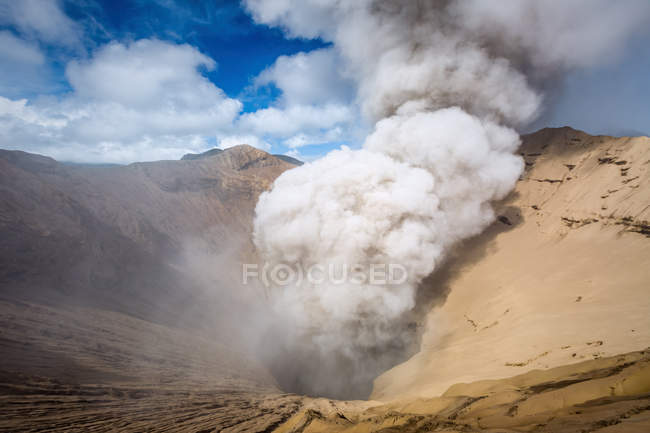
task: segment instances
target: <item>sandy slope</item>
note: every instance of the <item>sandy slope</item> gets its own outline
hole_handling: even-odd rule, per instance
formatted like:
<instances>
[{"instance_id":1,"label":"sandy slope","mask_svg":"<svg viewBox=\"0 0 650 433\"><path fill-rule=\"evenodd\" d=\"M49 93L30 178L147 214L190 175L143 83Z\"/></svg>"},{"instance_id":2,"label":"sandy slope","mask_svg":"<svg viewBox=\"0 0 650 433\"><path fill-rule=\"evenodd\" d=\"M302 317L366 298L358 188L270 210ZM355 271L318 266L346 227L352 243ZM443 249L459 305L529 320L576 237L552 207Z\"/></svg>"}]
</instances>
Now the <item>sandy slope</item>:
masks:
<instances>
[{"instance_id":1,"label":"sandy slope","mask_svg":"<svg viewBox=\"0 0 650 433\"><path fill-rule=\"evenodd\" d=\"M543 130L526 137L521 150L528 167L511 197L498 207L501 220L480 237L469 242L458 252L462 259L450 260L447 281L433 278L426 290L434 291L445 285L449 294L426 317L426 330L422 338L421 351L406 362L385 373L376 380L372 398L390 400L407 396L438 396L454 383L508 377L538 368L547 368L642 349L650 344L650 138L593 137L568 128Z\"/></svg>"},{"instance_id":2,"label":"sandy slope","mask_svg":"<svg viewBox=\"0 0 650 433\"><path fill-rule=\"evenodd\" d=\"M282 394L265 368L224 341L215 341L214 337L137 319L115 312L77 307L63 308L0 300L0 413L0 431L141 431L153 429L157 431L262 431L281 422L298 409L299 397Z\"/></svg>"},{"instance_id":3,"label":"sandy slope","mask_svg":"<svg viewBox=\"0 0 650 433\"><path fill-rule=\"evenodd\" d=\"M295 433L343 432L351 433L370 432L489 432L510 433L531 431L564 433L609 432L645 433L650 423L650 350L607 358L603 358L543 371L536 370L507 379L478 381L470 384L460 384L450 387L441 397L400 399L387 404L370 403L315 405L306 401L303 408L279 427L278 432Z\"/></svg>"},{"instance_id":4,"label":"sandy slope","mask_svg":"<svg viewBox=\"0 0 650 433\"><path fill-rule=\"evenodd\" d=\"M252 252L250 237L254 208L258 197L279 174L293 166L258 149L243 145L231 148L214 156L188 161L163 161L117 166L70 166L46 157L21 152L0 150L0 297L41 303L74 304L115 311L147 320L176 324L180 321L215 318L236 310L229 302L243 304L249 301L242 298L260 295L232 289L234 276L239 280L241 271L232 264ZM203 308L201 297L208 288L220 298L214 310Z\"/></svg>"}]
</instances>

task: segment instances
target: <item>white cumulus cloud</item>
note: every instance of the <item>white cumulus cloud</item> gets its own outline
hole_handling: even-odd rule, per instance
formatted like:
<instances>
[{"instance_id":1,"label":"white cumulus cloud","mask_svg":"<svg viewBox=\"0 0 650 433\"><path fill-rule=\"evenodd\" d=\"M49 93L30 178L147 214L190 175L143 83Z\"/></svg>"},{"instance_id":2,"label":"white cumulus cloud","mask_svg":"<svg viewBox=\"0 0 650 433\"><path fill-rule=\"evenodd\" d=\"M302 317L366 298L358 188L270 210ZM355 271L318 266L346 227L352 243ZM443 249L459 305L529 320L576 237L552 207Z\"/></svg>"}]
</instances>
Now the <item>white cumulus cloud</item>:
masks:
<instances>
[{"instance_id":1,"label":"white cumulus cloud","mask_svg":"<svg viewBox=\"0 0 650 433\"><path fill-rule=\"evenodd\" d=\"M239 145L244 144L261 149L267 151L271 151L271 144L258 137L254 135L249 134L247 135L230 135L224 136L219 138L219 148L226 149L235 146Z\"/></svg>"},{"instance_id":2,"label":"white cumulus cloud","mask_svg":"<svg viewBox=\"0 0 650 433\"><path fill-rule=\"evenodd\" d=\"M346 103L354 98L354 82L346 76L343 67L343 63L334 49L326 48L305 53L301 52L291 56L281 56L277 58L273 65L264 70L255 80L257 87L273 83L282 91L280 102L285 105L291 105L320 104L330 102Z\"/></svg>"},{"instance_id":3,"label":"white cumulus cloud","mask_svg":"<svg viewBox=\"0 0 650 433\"><path fill-rule=\"evenodd\" d=\"M62 9L61 2L57 0L0 0L0 24L9 24L14 26L25 36L32 39L38 39L49 44L68 46L75 48L81 47L82 30L79 25L69 18Z\"/></svg>"},{"instance_id":4,"label":"white cumulus cloud","mask_svg":"<svg viewBox=\"0 0 650 433\"><path fill-rule=\"evenodd\" d=\"M87 60L70 62L65 70L73 91L59 98L40 98L28 104L13 102L14 109L0 116L0 123L4 131L0 138L0 146L8 148L17 146L30 151L41 152L59 159L74 161L126 162L177 157L184 153L201 150L208 146L207 139L230 130L243 105L237 100L228 97L202 74L202 70L215 68L215 62L191 46L146 39L127 44L113 42L100 48ZM9 107L13 101L7 100L3 103Z\"/></svg>"},{"instance_id":5,"label":"white cumulus cloud","mask_svg":"<svg viewBox=\"0 0 650 433\"><path fill-rule=\"evenodd\" d=\"M348 76L343 63L336 50L329 48L324 48L305 53L301 52L290 56L281 56L254 79L253 88L258 89L271 85L275 86L280 92L279 98L269 107L242 115L238 123L239 129L278 140L287 147L299 147L330 142L344 139L360 141L362 127L356 102L356 91L355 82Z\"/></svg>"}]
</instances>

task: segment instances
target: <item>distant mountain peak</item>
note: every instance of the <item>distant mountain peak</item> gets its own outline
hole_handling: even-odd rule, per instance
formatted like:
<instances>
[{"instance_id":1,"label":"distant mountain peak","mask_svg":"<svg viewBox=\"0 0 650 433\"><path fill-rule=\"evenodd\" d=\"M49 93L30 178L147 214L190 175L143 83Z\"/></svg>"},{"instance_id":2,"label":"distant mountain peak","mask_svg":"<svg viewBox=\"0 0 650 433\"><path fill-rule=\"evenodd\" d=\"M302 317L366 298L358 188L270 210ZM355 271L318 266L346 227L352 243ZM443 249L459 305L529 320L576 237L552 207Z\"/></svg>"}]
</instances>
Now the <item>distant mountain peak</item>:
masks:
<instances>
[{"instance_id":1,"label":"distant mountain peak","mask_svg":"<svg viewBox=\"0 0 650 433\"><path fill-rule=\"evenodd\" d=\"M263 155L270 155L264 151L256 148L247 144L242 144L225 149L214 148L204 152L195 154L191 153L186 154L181 157L181 160L198 160L212 157L223 154L225 152L231 152ZM303 162L295 158L286 155L276 154L271 155L277 158L278 158L287 163L298 166L303 165Z\"/></svg>"},{"instance_id":2,"label":"distant mountain peak","mask_svg":"<svg viewBox=\"0 0 650 433\"><path fill-rule=\"evenodd\" d=\"M290 156L281 154L274 154L272 155L284 161L294 165L298 165L299 166L304 164L304 162Z\"/></svg>"},{"instance_id":3,"label":"distant mountain peak","mask_svg":"<svg viewBox=\"0 0 650 433\"><path fill-rule=\"evenodd\" d=\"M182 156L180 160L193 160L202 159L214 156L219 154L224 151L223 150L218 148L214 148L209 150L202 153L195 154L193 153L188 153Z\"/></svg>"}]
</instances>

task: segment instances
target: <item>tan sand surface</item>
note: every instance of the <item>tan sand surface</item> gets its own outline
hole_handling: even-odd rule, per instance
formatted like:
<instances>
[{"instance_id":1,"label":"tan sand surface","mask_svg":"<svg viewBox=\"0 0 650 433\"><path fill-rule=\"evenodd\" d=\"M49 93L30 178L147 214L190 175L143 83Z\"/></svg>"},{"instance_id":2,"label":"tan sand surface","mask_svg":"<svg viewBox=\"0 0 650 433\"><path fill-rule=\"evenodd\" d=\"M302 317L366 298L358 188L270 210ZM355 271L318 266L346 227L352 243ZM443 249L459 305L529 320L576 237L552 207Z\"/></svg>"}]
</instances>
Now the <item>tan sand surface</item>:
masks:
<instances>
[{"instance_id":1,"label":"tan sand surface","mask_svg":"<svg viewBox=\"0 0 650 433\"><path fill-rule=\"evenodd\" d=\"M390 400L410 396L431 397L439 395L454 383L508 377L534 369L554 367L641 349L650 345L650 140L646 137L632 138L593 137L569 128L543 130L525 137L521 151L528 167L510 198L498 206L499 220L487 232L463 245L448 264L447 280L432 279L424 290L438 290L444 285L449 293L427 314L420 352L404 363L388 371L376 380L372 399Z\"/></svg>"}]
</instances>

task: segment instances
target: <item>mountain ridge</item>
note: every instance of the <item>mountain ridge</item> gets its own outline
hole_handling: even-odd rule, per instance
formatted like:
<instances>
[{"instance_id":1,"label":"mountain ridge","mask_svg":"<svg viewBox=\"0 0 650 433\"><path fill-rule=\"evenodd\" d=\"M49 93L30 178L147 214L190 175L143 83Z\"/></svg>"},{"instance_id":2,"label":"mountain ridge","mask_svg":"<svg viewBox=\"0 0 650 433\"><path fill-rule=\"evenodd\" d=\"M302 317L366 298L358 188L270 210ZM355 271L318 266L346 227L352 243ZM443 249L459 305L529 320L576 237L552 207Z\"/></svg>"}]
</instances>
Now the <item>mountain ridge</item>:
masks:
<instances>
[{"instance_id":1,"label":"mountain ridge","mask_svg":"<svg viewBox=\"0 0 650 433\"><path fill-rule=\"evenodd\" d=\"M252 146L245 144L241 144L226 149L214 148L201 153L189 153L184 155L179 159L184 160L198 160L202 159L209 158L219 155L223 152L236 147L243 146L252 148ZM287 155L277 154L271 154L271 156L275 157L293 165L297 165L298 166L303 164L303 162L295 158L291 157Z\"/></svg>"}]
</instances>

